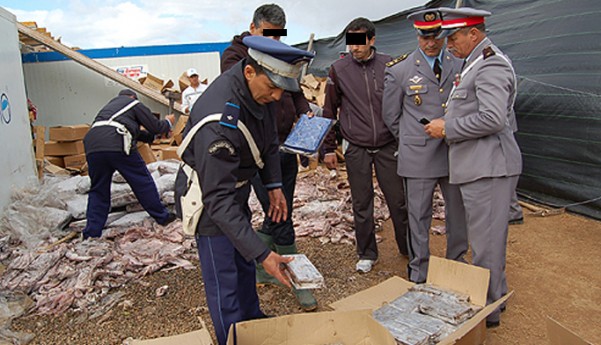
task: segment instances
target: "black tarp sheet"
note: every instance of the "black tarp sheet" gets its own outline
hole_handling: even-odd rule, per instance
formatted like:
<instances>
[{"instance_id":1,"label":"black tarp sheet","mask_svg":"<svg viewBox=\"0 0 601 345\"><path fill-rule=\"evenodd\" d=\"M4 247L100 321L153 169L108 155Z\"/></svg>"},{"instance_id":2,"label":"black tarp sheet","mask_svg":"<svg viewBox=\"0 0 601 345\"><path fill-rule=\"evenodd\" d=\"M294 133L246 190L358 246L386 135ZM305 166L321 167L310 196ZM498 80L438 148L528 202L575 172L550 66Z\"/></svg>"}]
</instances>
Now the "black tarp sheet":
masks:
<instances>
[{"instance_id":1,"label":"black tarp sheet","mask_svg":"<svg viewBox=\"0 0 601 345\"><path fill-rule=\"evenodd\" d=\"M493 15L486 20L489 37L512 59L518 78L518 97L516 103L516 110L519 129L516 136L522 152L524 166L518 187L519 196L542 202L552 206L580 205L568 206L568 210L601 219L601 24L601 0L500 0L474 1L466 0L462 5L491 11ZM405 15L417 9L413 9L392 15L376 22L376 46L379 51L395 56L410 52L418 47L415 32ZM318 53L308 72L323 76L327 74L327 69L338 57L339 52L345 50L343 32L337 36L315 41L313 49ZM431 1L422 7L455 7L455 1ZM306 42L297 47L307 48Z\"/></svg>"}]
</instances>

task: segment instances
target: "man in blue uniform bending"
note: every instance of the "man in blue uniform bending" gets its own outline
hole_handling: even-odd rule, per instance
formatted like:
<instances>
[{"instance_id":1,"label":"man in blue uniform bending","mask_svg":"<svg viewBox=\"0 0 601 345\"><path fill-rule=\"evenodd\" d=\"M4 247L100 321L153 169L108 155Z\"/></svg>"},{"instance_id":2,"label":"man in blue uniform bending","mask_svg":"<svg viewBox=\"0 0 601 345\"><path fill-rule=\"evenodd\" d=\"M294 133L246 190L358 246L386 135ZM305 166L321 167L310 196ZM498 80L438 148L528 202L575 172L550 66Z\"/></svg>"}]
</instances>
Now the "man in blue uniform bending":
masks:
<instances>
[{"instance_id":1,"label":"man in blue uniform bending","mask_svg":"<svg viewBox=\"0 0 601 345\"><path fill-rule=\"evenodd\" d=\"M313 57L311 53L291 47L278 41L260 36L244 37L243 42L248 48L248 56L217 78L198 100L191 113L185 135L193 135L193 139L183 153L183 161L193 168L197 175L202 192L203 210L196 228L196 237L207 301L219 344L225 345L229 326L235 322L265 317L259 306L255 283L255 259L270 274L288 287L290 283L280 270L280 264L290 261L270 250L254 231L251 225L251 212L248 206L250 187L249 180L258 172L265 187L268 191L270 203L268 214L273 221L278 222L287 219L287 205L282 189L276 120L266 105L280 99L284 91L299 91L298 79L303 64ZM200 121L213 114L220 114L220 120L206 123L195 133L189 131Z\"/></svg>"}]
</instances>

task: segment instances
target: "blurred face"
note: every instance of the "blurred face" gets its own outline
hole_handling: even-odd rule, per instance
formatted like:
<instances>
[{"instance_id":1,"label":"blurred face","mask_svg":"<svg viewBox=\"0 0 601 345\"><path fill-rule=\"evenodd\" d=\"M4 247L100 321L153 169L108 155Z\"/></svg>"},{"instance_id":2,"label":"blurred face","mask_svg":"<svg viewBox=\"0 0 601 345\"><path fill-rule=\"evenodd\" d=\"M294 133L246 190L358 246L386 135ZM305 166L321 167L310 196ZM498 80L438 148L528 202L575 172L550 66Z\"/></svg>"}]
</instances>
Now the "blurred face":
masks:
<instances>
[{"instance_id":1,"label":"blurred face","mask_svg":"<svg viewBox=\"0 0 601 345\"><path fill-rule=\"evenodd\" d=\"M268 22L264 21L262 21L258 27L253 23L250 24L250 28L249 31L251 35L258 36L263 36L263 30L266 29L285 29L281 26L272 24ZM265 36L279 41L281 37L279 36Z\"/></svg>"},{"instance_id":2,"label":"blurred face","mask_svg":"<svg viewBox=\"0 0 601 345\"><path fill-rule=\"evenodd\" d=\"M192 75L189 79L191 86L196 87L200 84L199 81L199 76L197 75Z\"/></svg>"},{"instance_id":3,"label":"blurred face","mask_svg":"<svg viewBox=\"0 0 601 345\"><path fill-rule=\"evenodd\" d=\"M348 45L348 51L352 54L355 59L360 60L367 60L371 56L372 52L372 47L375 43L375 36L368 40L366 35L366 41L364 45ZM350 33L366 33L366 30L359 30L357 31L347 31Z\"/></svg>"},{"instance_id":4,"label":"blurred face","mask_svg":"<svg viewBox=\"0 0 601 345\"><path fill-rule=\"evenodd\" d=\"M254 100L258 103L264 105L280 99L284 90L275 86L271 80L263 73L257 74L255 70L252 66L248 65L244 67L244 73L247 84Z\"/></svg>"},{"instance_id":5,"label":"blurred face","mask_svg":"<svg viewBox=\"0 0 601 345\"><path fill-rule=\"evenodd\" d=\"M478 30L474 28L462 28L448 37L447 40L447 49L455 56L463 59L468 57L472 51L480 41L479 39Z\"/></svg>"},{"instance_id":6,"label":"blurred face","mask_svg":"<svg viewBox=\"0 0 601 345\"><path fill-rule=\"evenodd\" d=\"M422 36L418 35L418 41L419 47L427 56L431 57L435 57L439 55L442 48L444 44L444 38L438 39L434 36Z\"/></svg>"}]
</instances>

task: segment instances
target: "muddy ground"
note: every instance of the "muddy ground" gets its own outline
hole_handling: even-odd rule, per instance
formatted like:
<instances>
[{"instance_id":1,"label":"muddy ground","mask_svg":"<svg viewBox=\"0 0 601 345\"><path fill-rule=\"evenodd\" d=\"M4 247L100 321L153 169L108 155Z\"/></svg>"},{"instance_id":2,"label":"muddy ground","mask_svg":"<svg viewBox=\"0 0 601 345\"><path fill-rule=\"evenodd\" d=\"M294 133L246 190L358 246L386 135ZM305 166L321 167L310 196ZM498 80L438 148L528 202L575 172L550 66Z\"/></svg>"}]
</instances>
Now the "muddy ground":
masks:
<instances>
[{"instance_id":1,"label":"muddy ground","mask_svg":"<svg viewBox=\"0 0 601 345\"><path fill-rule=\"evenodd\" d=\"M510 226L508 248L507 271L509 287L515 292L502 316L501 326L488 332L486 341L488 345L535 344L548 344L545 319L550 316L594 344L601 344L601 227L600 222L569 214L556 215L544 218L526 214L525 224ZM198 329L201 325L199 318L203 318L212 332L199 269L177 270L156 273L122 289L126 294L124 301L101 319L83 322L81 313L70 312L59 317L28 315L13 321L13 329L36 334L31 344L123 344L127 338L145 339L172 335ZM394 275L406 277L406 260L397 253L389 221L381 233L384 239L380 246L380 261L369 274L359 274L354 271L355 259L354 247L347 245L322 244L316 239L299 239L298 246L310 258L326 278L327 288L315 292L321 311L329 310L328 304L378 283ZM283 288L270 286L258 288L265 313L279 315L301 312L291 294ZM433 255L444 256L445 241L443 236L432 235L431 247ZM161 297L156 297L156 289L168 284L167 293Z\"/></svg>"}]
</instances>

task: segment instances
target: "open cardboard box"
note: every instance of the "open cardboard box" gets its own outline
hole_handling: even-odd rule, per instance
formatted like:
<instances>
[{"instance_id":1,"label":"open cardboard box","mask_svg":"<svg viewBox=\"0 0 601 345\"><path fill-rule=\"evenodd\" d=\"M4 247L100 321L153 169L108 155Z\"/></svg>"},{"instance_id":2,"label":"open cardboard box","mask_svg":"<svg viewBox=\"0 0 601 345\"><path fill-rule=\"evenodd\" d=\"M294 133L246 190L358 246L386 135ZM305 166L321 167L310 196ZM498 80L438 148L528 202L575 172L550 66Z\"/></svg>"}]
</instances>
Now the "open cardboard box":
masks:
<instances>
[{"instance_id":1,"label":"open cardboard box","mask_svg":"<svg viewBox=\"0 0 601 345\"><path fill-rule=\"evenodd\" d=\"M470 295L471 303L481 306L485 306L489 280L489 271L483 268L437 257L431 255L426 283ZM392 277L384 282L329 305L337 311L345 311L361 309L375 310L406 293L414 284L399 277ZM436 345L448 345L452 344L465 345L479 345L484 342L486 335L485 318L511 296L512 291L492 304L487 306L466 322L453 333L441 341Z\"/></svg>"},{"instance_id":2,"label":"open cardboard box","mask_svg":"<svg viewBox=\"0 0 601 345\"><path fill-rule=\"evenodd\" d=\"M297 314L267 319L248 321L235 324L230 327L227 345L316 345L341 343L347 345L396 345L396 342L388 331L371 317L371 310L352 310L340 312L328 312Z\"/></svg>"},{"instance_id":3,"label":"open cardboard box","mask_svg":"<svg viewBox=\"0 0 601 345\"><path fill-rule=\"evenodd\" d=\"M592 343L586 341L562 325L558 322L549 317L547 319L547 332L550 345L592 345Z\"/></svg>"}]
</instances>

